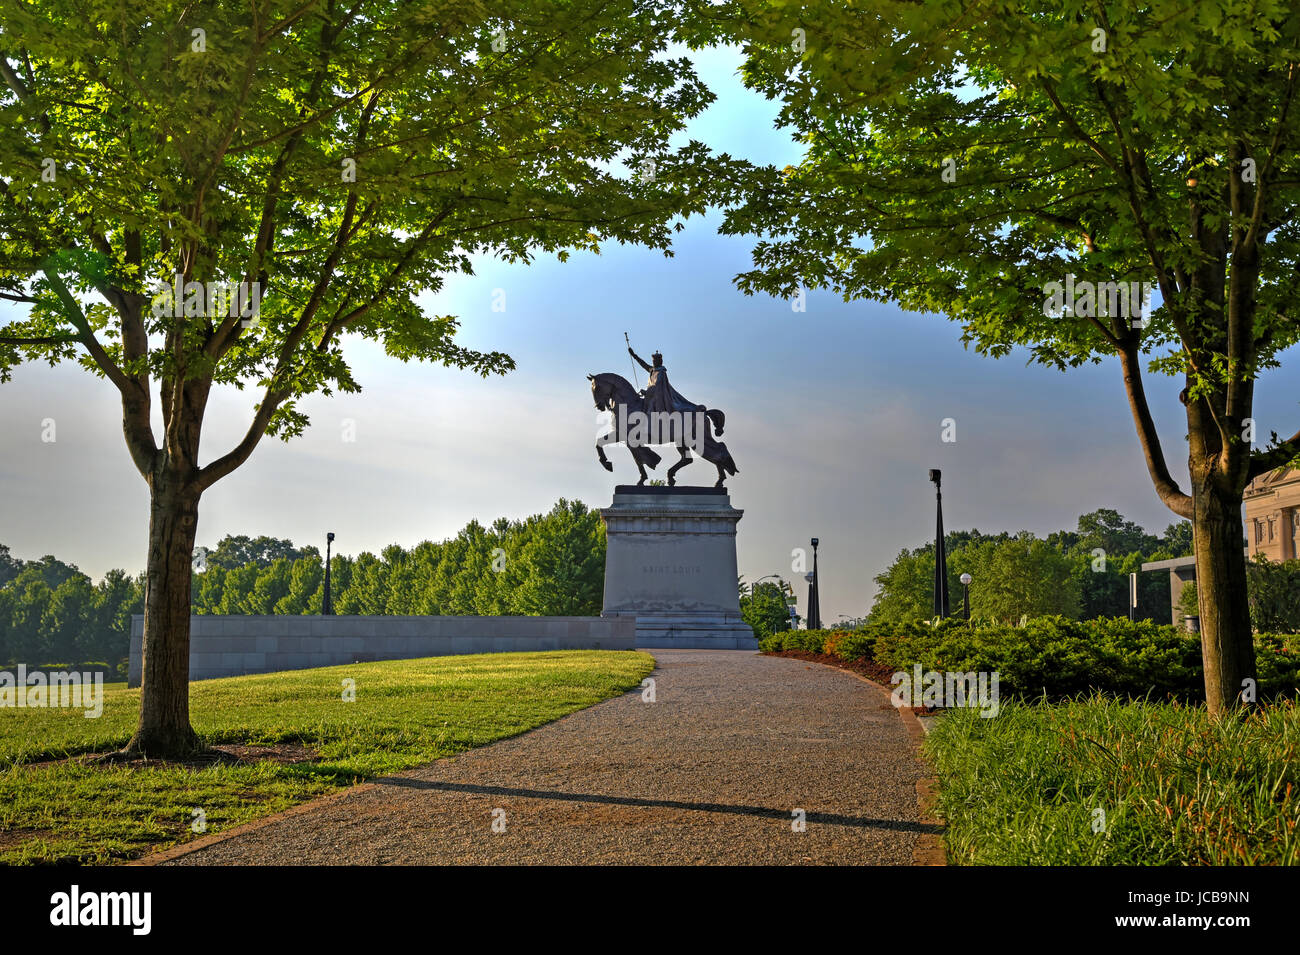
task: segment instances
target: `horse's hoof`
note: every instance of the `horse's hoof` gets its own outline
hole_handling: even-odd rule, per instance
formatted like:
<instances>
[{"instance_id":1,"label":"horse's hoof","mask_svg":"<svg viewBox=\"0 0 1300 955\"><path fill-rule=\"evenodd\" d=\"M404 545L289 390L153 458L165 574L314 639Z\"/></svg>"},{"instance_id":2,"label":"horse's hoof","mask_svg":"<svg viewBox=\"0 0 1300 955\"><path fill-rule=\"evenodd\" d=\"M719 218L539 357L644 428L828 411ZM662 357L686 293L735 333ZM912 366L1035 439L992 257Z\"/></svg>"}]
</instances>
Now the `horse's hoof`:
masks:
<instances>
[{"instance_id":1,"label":"horse's hoof","mask_svg":"<svg viewBox=\"0 0 1300 955\"><path fill-rule=\"evenodd\" d=\"M612 472L613 468L612 463L606 460L601 462L601 463L605 470Z\"/></svg>"}]
</instances>

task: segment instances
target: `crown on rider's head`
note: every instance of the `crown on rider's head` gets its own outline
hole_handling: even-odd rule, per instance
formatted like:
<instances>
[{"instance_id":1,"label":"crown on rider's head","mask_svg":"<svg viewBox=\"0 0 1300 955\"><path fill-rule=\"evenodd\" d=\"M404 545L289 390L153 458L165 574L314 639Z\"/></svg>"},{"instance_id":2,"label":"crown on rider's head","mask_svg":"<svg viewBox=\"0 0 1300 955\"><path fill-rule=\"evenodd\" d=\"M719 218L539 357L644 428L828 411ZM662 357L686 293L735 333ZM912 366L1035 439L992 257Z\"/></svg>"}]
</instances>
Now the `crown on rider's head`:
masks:
<instances>
[{"instance_id":1,"label":"crown on rider's head","mask_svg":"<svg viewBox=\"0 0 1300 955\"><path fill-rule=\"evenodd\" d=\"M652 358L656 364L660 363L662 359L662 354L656 351L652 353Z\"/></svg>"}]
</instances>

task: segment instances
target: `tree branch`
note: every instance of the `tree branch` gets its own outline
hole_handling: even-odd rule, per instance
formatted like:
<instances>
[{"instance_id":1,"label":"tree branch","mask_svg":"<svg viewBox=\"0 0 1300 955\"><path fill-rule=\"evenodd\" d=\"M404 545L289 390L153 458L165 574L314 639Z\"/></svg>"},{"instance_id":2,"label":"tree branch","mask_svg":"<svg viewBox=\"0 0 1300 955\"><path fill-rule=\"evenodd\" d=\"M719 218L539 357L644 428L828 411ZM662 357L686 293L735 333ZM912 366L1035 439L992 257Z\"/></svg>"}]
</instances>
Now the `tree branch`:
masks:
<instances>
[{"instance_id":1,"label":"tree branch","mask_svg":"<svg viewBox=\"0 0 1300 955\"><path fill-rule=\"evenodd\" d=\"M1247 472L1248 480L1252 480L1288 464L1300 454L1300 430L1289 438L1275 446L1255 453L1251 457Z\"/></svg>"},{"instance_id":2,"label":"tree branch","mask_svg":"<svg viewBox=\"0 0 1300 955\"><path fill-rule=\"evenodd\" d=\"M1182 491L1169 472L1157 430L1145 395L1137 343L1129 340L1119 351L1125 386L1134 420L1149 472L1158 495L1165 504L1176 514L1190 520L1193 515L1193 502L1191 496Z\"/></svg>"}]
</instances>

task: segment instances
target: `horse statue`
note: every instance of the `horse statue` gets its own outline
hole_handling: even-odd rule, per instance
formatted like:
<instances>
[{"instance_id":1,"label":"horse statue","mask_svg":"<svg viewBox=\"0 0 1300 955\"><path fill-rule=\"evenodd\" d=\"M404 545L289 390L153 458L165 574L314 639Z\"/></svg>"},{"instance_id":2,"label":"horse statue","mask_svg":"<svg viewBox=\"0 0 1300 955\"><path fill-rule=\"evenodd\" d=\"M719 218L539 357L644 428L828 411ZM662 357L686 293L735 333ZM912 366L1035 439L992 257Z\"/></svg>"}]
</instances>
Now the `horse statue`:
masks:
<instances>
[{"instance_id":1,"label":"horse statue","mask_svg":"<svg viewBox=\"0 0 1300 955\"><path fill-rule=\"evenodd\" d=\"M615 373L603 373L589 376L595 408L614 413L615 429L597 438L596 449L601 466L612 472L613 468L604 451L605 444L626 443L641 476L637 486L645 485L648 477L646 467L656 469L662 458L648 446L655 443L670 444L678 449L681 458L667 473L667 485L675 486L675 473L693 460L691 450L716 466L718 477L714 487L722 487L727 474L737 474L738 470L725 444L714 437L723 433L726 418L721 411L700 405L690 405L691 412L679 400L674 413L647 412L645 396L623 377ZM628 428L635 415L638 425L644 420L651 425L647 433L639 434L636 426Z\"/></svg>"}]
</instances>

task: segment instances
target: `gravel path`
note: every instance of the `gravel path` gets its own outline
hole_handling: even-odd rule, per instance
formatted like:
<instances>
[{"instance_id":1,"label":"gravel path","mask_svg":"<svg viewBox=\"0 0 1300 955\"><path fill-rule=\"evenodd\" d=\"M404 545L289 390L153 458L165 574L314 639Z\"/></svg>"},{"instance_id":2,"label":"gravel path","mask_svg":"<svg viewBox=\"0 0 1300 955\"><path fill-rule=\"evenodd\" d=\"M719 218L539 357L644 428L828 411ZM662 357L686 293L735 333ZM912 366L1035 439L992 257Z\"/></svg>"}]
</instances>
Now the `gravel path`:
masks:
<instances>
[{"instance_id":1,"label":"gravel path","mask_svg":"<svg viewBox=\"0 0 1300 955\"><path fill-rule=\"evenodd\" d=\"M918 821L916 782L926 774L903 723L885 694L847 673L801 661L738 651L652 651L657 661L654 703L643 701L639 690L583 710L531 732L410 771L174 860L172 864L799 864L910 864L918 833L934 829ZM806 812L806 832L792 831L795 808ZM504 810L505 832L493 832L493 810Z\"/></svg>"}]
</instances>

